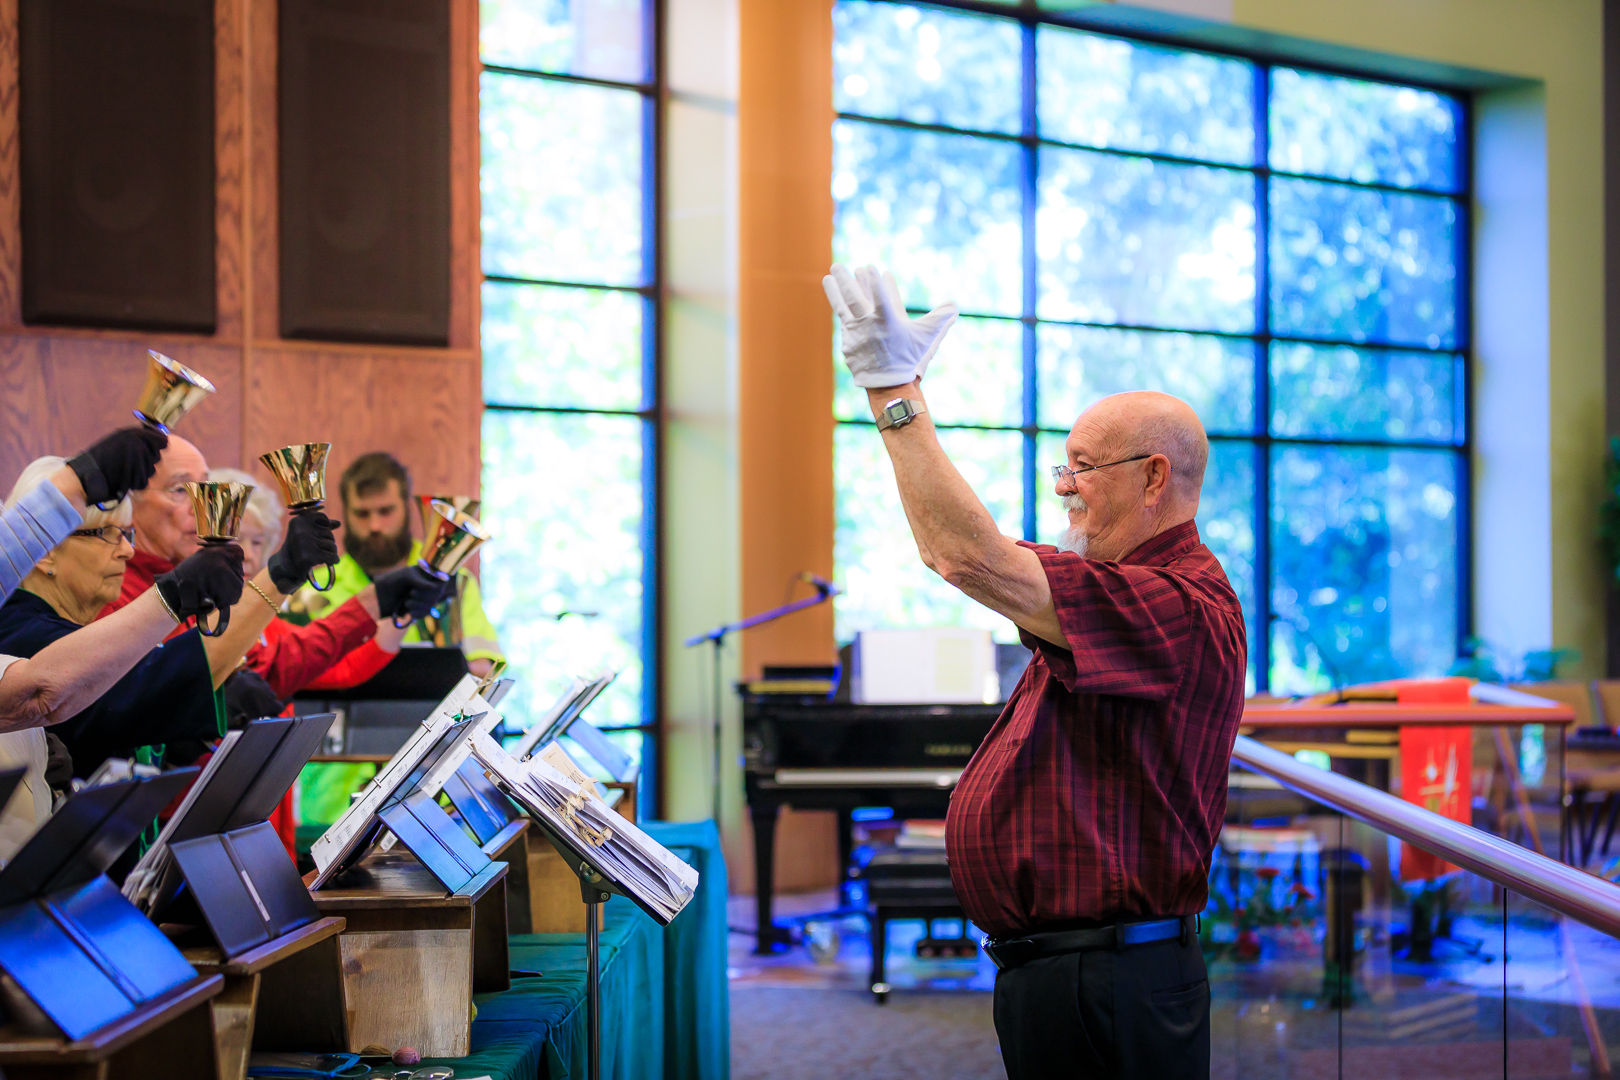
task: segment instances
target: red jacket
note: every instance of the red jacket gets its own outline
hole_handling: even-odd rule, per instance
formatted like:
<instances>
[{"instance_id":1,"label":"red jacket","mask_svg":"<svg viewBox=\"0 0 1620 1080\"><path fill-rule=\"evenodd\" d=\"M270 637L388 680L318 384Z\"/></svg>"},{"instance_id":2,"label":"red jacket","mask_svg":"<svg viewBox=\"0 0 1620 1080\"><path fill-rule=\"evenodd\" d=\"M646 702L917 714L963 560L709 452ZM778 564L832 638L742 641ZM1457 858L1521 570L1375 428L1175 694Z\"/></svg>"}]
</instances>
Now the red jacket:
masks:
<instances>
[{"instance_id":1,"label":"red jacket","mask_svg":"<svg viewBox=\"0 0 1620 1080\"><path fill-rule=\"evenodd\" d=\"M245 654L245 663L268 682L274 693L285 701L301 689L342 689L363 683L394 658L372 643L377 624L354 597L328 616L302 627L277 618L270 623L257 643ZM151 588L157 575L173 570L175 563L138 549L125 568L119 597L101 611L101 618L126 605Z\"/></svg>"}]
</instances>

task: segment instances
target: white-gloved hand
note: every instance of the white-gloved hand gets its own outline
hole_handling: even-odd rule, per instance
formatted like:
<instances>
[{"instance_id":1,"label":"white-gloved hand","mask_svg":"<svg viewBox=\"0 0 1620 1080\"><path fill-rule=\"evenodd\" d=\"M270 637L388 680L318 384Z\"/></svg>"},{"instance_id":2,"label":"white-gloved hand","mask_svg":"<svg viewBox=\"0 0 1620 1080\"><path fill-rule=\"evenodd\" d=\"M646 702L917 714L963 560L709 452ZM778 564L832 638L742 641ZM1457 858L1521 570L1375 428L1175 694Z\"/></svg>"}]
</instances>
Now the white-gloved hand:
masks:
<instances>
[{"instance_id":1,"label":"white-gloved hand","mask_svg":"<svg viewBox=\"0 0 1620 1080\"><path fill-rule=\"evenodd\" d=\"M920 378L958 314L957 306L950 301L914 320L907 315L892 274L867 265L852 272L842 264L835 264L823 282L827 297L842 326L842 353L856 385L866 388L900 387Z\"/></svg>"}]
</instances>

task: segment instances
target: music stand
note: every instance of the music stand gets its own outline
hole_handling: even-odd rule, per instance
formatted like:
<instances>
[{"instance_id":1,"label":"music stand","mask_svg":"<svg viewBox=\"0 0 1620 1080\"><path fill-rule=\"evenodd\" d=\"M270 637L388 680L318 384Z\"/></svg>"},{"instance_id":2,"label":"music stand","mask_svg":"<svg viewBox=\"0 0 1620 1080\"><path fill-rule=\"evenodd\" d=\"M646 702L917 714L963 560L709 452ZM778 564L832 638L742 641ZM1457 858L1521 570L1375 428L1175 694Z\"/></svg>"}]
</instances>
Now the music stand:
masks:
<instances>
[{"instance_id":1,"label":"music stand","mask_svg":"<svg viewBox=\"0 0 1620 1080\"><path fill-rule=\"evenodd\" d=\"M691 901L689 894L672 913L665 914L630 881L620 880L613 869L602 862L599 851L624 842L614 835L606 836L596 845L587 842L563 822L552 808L526 795L523 788L509 779L502 770L525 764L516 761L486 735L475 742L473 751L479 762L494 774L498 787L528 812L531 820L580 879L582 901L586 907L586 960L587 966L588 1080L600 1080L601 1044L601 1019L599 957L600 905L616 894L627 897L663 927ZM622 827L642 836L659 851L664 850L631 823L625 822Z\"/></svg>"},{"instance_id":2,"label":"music stand","mask_svg":"<svg viewBox=\"0 0 1620 1080\"><path fill-rule=\"evenodd\" d=\"M227 736L160 835L125 881L123 893L155 918L177 900L184 881L228 957L319 917L278 837L273 845L265 843L261 833L276 834L266 823L322 740L333 719L332 713L300 717L260 719ZM304 921L253 939L254 935L219 937L218 919L234 923L245 932L247 923L258 923L253 911L266 912L265 897L280 897L293 908L274 920L266 913L262 930L285 925L295 910L307 916ZM234 866L225 876L187 872L187 867L217 869ZM178 859L180 844L190 844L188 860ZM306 903L300 904L291 886L296 884Z\"/></svg>"},{"instance_id":3,"label":"music stand","mask_svg":"<svg viewBox=\"0 0 1620 1080\"><path fill-rule=\"evenodd\" d=\"M417 789L421 782L443 758L455 752L484 713L475 716L463 718L441 732L417 759L410 771L393 779L380 793L376 806L367 811L368 817L326 867L318 872L309 889L315 891L357 863L374 845L385 828L393 833L450 893L458 892L491 867L491 860L428 794Z\"/></svg>"},{"instance_id":4,"label":"music stand","mask_svg":"<svg viewBox=\"0 0 1620 1080\"><path fill-rule=\"evenodd\" d=\"M16 993L8 994L7 1008L25 1027L54 1029L74 1042L197 978L196 972L171 942L125 898L103 874L155 816L199 774L196 767L86 789L75 794L30 838L0 873L0 964Z\"/></svg>"},{"instance_id":5,"label":"music stand","mask_svg":"<svg viewBox=\"0 0 1620 1080\"><path fill-rule=\"evenodd\" d=\"M362 846L361 855L377 838L376 817L403 785L406 791L427 772L422 763L436 748L441 735L459 719L461 712L479 693L485 684L470 674L465 676L411 735L356 799L313 845L311 852L317 871L311 889L317 889L356 860L355 849Z\"/></svg>"}]
</instances>

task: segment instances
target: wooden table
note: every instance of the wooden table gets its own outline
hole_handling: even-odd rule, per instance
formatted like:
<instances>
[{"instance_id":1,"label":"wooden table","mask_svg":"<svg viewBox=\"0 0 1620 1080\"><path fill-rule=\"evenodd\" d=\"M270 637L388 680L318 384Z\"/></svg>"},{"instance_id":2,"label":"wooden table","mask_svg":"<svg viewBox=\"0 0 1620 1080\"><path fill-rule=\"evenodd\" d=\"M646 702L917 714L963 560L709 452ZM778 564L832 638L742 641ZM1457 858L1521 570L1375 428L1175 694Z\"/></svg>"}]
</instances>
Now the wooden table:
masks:
<instances>
[{"instance_id":1,"label":"wooden table","mask_svg":"<svg viewBox=\"0 0 1620 1080\"><path fill-rule=\"evenodd\" d=\"M518 818L511 821L481 848L493 860L505 862L508 867L506 886L508 933L514 935L534 933L531 908L531 893L529 867L529 819Z\"/></svg>"},{"instance_id":2,"label":"wooden table","mask_svg":"<svg viewBox=\"0 0 1620 1080\"><path fill-rule=\"evenodd\" d=\"M312 895L323 914L343 917L347 923L339 938L349 1012L349 1049L355 1052L370 1044L414 1047L425 1057L462 1057L469 1052L473 994L510 988L505 877L508 864L495 861L458 892L450 893L407 851L371 854L356 867Z\"/></svg>"},{"instance_id":3,"label":"wooden table","mask_svg":"<svg viewBox=\"0 0 1620 1080\"><path fill-rule=\"evenodd\" d=\"M11 1025L0 1028L0 1066L7 1080L142 1080L159 1076L166 1080L217 1080L213 1017L207 1004L224 990L224 977L213 973L189 981L77 1041L24 1034Z\"/></svg>"},{"instance_id":4,"label":"wooden table","mask_svg":"<svg viewBox=\"0 0 1620 1080\"><path fill-rule=\"evenodd\" d=\"M349 1048L349 1020L339 936L345 927L344 918L325 917L227 961L215 943L178 941L187 960L203 974L223 976L225 989L211 1001L214 1036L221 1080L243 1080L251 1051L343 1052Z\"/></svg>"}]
</instances>

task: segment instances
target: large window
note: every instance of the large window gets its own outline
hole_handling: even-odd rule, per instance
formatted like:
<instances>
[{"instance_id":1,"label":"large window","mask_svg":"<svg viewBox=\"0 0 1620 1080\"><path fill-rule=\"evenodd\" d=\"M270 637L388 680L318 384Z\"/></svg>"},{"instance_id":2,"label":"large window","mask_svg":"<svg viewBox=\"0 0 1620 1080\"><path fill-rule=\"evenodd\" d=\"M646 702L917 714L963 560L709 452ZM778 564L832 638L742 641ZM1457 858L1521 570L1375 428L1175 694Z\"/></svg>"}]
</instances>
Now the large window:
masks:
<instances>
[{"instance_id":1,"label":"large window","mask_svg":"<svg viewBox=\"0 0 1620 1080\"><path fill-rule=\"evenodd\" d=\"M622 673L588 716L641 760L647 781L653 780L655 575L657 469L656 344L658 340L656 182L657 108L653 5L645 0L481 0L481 37L483 449L484 520L497 535L482 563L485 603L519 678L507 712L525 725L567 685L569 677L612 666Z\"/></svg>"},{"instance_id":2,"label":"large window","mask_svg":"<svg viewBox=\"0 0 1620 1080\"><path fill-rule=\"evenodd\" d=\"M1104 394L1150 388L1179 395L1199 412L1213 443L1197 526L1235 586L1249 619L1251 689L1296 692L1380 677L1444 672L1467 625L1467 103L1445 93L1085 32L1031 15L1003 17L869 0L844 0L835 7L835 142L836 258L893 267L909 308L921 310L954 298L964 313L928 372L926 389L947 450L1008 534L1051 543L1066 525L1045 467L1065 461L1064 439L1076 415ZM1011 640L1012 626L939 583L922 565L893 499L893 478L864 399L839 363L837 458L839 637L874 626L976 624Z\"/></svg>"}]
</instances>

